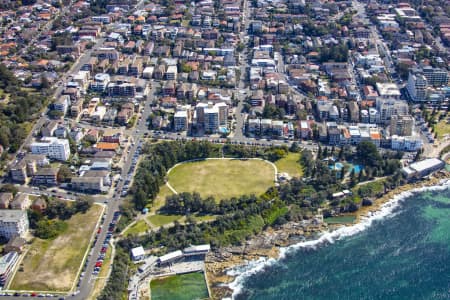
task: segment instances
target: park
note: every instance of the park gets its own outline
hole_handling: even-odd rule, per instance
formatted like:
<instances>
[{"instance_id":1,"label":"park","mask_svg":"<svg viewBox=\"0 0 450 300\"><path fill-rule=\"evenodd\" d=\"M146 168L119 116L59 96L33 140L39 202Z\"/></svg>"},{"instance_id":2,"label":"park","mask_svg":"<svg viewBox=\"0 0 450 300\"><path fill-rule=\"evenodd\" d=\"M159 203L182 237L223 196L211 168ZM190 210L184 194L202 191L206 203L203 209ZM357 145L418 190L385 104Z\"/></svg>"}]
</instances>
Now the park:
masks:
<instances>
[{"instance_id":1,"label":"park","mask_svg":"<svg viewBox=\"0 0 450 300\"><path fill-rule=\"evenodd\" d=\"M203 197L213 196L218 201L247 194L252 194L259 195L263 193L270 187L274 185L276 174L276 167L270 162L258 159L208 159L204 160L187 162L175 165L168 173L168 183L175 193L188 192L197 192Z\"/></svg>"}]
</instances>

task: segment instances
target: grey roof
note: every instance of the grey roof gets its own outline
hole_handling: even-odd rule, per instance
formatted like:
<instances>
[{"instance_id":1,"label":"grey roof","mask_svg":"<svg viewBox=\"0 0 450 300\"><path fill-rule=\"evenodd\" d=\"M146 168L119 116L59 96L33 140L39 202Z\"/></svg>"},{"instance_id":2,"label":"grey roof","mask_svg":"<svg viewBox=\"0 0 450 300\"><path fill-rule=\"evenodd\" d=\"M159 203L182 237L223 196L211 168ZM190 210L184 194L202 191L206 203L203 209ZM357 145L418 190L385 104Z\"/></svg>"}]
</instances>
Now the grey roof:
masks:
<instances>
[{"instance_id":1,"label":"grey roof","mask_svg":"<svg viewBox=\"0 0 450 300\"><path fill-rule=\"evenodd\" d=\"M27 212L23 210L0 210L0 221L5 222L16 222L20 220L20 219L24 217L26 218L27 216Z\"/></svg>"}]
</instances>

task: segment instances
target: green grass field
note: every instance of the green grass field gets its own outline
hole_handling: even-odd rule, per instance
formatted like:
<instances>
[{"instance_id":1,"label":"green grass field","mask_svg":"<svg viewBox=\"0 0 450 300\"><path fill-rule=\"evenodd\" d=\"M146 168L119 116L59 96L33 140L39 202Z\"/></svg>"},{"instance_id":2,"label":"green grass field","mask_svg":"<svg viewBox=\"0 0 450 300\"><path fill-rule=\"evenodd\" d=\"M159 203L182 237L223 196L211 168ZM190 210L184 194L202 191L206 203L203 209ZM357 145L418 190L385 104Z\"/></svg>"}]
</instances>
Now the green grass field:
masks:
<instances>
[{"instance_id":1,"label":"green grass field","mask_svg":"<svg viewBox=\"0 0 450 300\"><path fill-rule=\"evenodd\" d=\"M139 220L133 225L127 229L124 233L125 236L134 235L138 235L138 234L146 232L148 229L149 231L149 227L145 221L146 220Z\"/></svg>"},{"instance_id":2,"label":"green grass field","mask_svg":"<svg viewBox=\"0 0 450 300\"><path fill-rule=\"evenodd\" d=\"M208 292L203 273L190 273L188 274L178 275L152 280L150 284L151 290L151 300L181 300L204 299L208 299Z\"/></svg>"},{"instance_id":3,"label":"green grass field","mask_svg":"<svg viewBox=\"0 0 450 300\"><path fill-rule=\"evenodd\" d=\"M166 186L168 185L162 185L161 187L160 185L160 190L152 205L149 205L149 208L151 212L155 212L161 208L165 203L167 195L168 196L173 195L172 191Z\"/></svg>"},{"instance_id":4,"label":"green grass field","mask_svg":"<svg viewBox=\"0 0 450 300\"><path fill-rule=\"evenodd\" d=\"M95 205L85 214L77 214L67 221L68 225L68 229L63 234L52 240L44 240L37 238L34 239L22 263L23 271L17 272L12 281L9 289L18 290L53 291L69 291L75 281L78 269L81 265L91 237L102 210L101 206Z\"/></svg>"},{"instance_id":5,"label":"green grass field","mask_svg":"<svg viewBox=\"0 0 450 300\"><path fill-rule=\"evenodd\" d=\"M275 164L278 168L278 172L283 173L281 172L288 173L290 176L295 177L301 177L303 173L302 167L301 166L299 162L301 154L299 153L295 153L289 152L288 155L281 159L275 162Z\"/></svg>"},{"instance_id":6,"label":"green grass field","mask_svg":"<svg viewBox=\"0 0 450 300\"><path fill-rule=\"evenodd\" d=\"M154 215L147 217L148 221L149 221L155 226L162 226L170 223L176 221L174 220L179 220L184 216L178 215L164 215L156 214L158 215Z\"/></svg>"},{"instance_id":7,"label":"green grass field","mask_svg":"<svg viewBox=\"0 0 450 300\"><path fill-rule=\"evenodd\" d=\"M258 195L264 193L268 188L274 184L274 169L269 163L258 160L204 160L206 161L193 162L182 164L174 168L168 176L169 184L178 192L199 192L203 197L212 196L218 201L247 194L254 194Z\"/></svg>"},{"instance_id":8,"label":"green grass field","mask_svg":"<svg viewBox=\"0 0 450 300\"><path fill-rule=\"evenodd\" d=\"M449 122L448 124L446 119L444 119L440 121L434 126L434 129L437 134L438 139L442 139L445 135L450 135L450 124Z\"/></svg>"}]
</instances>

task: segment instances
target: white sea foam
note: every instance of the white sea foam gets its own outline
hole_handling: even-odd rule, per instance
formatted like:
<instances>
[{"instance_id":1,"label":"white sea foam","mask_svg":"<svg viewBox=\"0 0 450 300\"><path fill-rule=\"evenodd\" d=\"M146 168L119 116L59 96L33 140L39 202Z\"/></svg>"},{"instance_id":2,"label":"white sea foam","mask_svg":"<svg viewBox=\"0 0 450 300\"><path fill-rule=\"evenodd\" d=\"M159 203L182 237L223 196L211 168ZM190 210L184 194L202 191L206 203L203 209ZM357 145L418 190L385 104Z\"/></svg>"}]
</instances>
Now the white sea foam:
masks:
<instances>
[{"instance_id":1,"label":"white sea foam","mask_svg":"<svg viewBox=\"0 0 450 300\"><path fill-rule=\"evenodd\" d=\"M338 240L355 235L367 229L376 221L395 216L394 210L400 206L401 202L417 193L428 191L436 191L448 189L450 186L450 180L442 180L439 184L434 186L418 188L403 192L395 196L389 201L383 204L378 211L371 212L366 216L361 217L359 223L349 226L344 226L330 232L323 232L317 239L302 242L286 247L281 247L278 259L269 258L269 259L262 257L256 260L247 262L247 264L233 268L227 271L227 275L236 276L235 280L227 286L233 290L232 299L242 291L243 285L245 279L257 273L285 258L287 254L297 250L306 248L310 249L314 249L325 244L331 244Z\"/></svg>"}]
</instances>

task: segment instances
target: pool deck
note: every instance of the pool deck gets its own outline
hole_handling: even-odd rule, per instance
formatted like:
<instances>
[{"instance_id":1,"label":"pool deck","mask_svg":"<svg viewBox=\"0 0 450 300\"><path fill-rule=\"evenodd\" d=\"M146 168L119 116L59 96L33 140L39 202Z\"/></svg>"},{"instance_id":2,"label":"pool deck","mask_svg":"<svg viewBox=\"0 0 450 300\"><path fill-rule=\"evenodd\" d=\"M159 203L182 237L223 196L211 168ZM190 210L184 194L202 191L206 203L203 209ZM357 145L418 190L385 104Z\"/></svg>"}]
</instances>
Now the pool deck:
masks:
<instances>
[{"instance_id":1,"label":"pool deck","mask_svg":"<svg viewBox=\"0 0 450 300\"><path fill-rule=\"evenodd\" d=\"M208 292L208 298L211 294L207 278L206 280L205 265L204 260L194 260L190 261L184 261L173 263L161 268L155 264L150 270L142 273L136 273L133 277L136 284L135 286L129 295L129 300L142 299L151 299L151 295L150 284L151 280L156 278L165 277L197 272L203 272L206 285Z\"/></svg>"}]
</instances>

